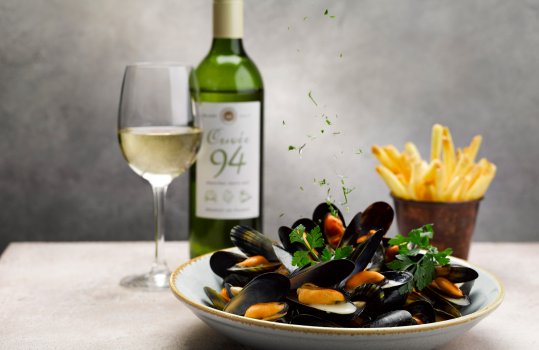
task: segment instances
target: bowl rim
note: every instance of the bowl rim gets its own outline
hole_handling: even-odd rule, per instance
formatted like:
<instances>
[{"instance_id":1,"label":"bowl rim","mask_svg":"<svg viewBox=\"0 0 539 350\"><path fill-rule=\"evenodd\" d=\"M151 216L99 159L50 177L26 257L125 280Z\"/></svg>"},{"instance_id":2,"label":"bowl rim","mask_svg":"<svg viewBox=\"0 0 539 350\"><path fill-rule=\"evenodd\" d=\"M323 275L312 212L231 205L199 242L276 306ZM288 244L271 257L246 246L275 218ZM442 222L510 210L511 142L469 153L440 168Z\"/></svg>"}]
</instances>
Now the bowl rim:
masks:
<instances>
[{"instance_id":1,"label":"bowl rim","mask_svg":"<svg viewBox=\"0 0 539 350\"><path fill-rule=\"evenodd\" d=\"M333 335L347 335L370 336L392 334L411 334L437 330L454 326L465 324L487 315L493 311L500 305L504 298L505 294L505 289L500 279L495 275L476 265L459 258L451 257L452 259L456 259L458 263L463 263L475 268L479 269L481 273L488 275L497 285L499 292L494 301L482 308L470 314L462 316L458 318L428 324L396 327L369 328L320 327L289 324L272 322L248 318L218 310L206 305L196 302L192 300L176 288L176 278L184 269L200 260L207 258L215 252L211 252L192 259L178 266L170 276L169 281L169 285L172 292L178 299L191 307L220 318L241 323L247 325L284 331L289 331L303 333ZM226 250L232 250L236 248L223 249Z\"/></svg>"}]
</instances>

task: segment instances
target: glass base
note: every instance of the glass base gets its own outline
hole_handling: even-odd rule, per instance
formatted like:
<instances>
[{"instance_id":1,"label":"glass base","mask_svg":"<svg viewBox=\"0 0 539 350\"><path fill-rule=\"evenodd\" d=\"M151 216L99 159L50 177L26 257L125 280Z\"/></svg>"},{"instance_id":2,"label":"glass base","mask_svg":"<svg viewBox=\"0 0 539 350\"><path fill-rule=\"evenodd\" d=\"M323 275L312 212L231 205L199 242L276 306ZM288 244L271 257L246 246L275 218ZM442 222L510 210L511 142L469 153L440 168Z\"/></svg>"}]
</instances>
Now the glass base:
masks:
<instances>
[{"instance_id":1,"label":"glass base","mask_svg":"<svg viewBox=\"0 0 539 350\"><path fill-rule=\"evenodd\" d=\"M166 264L153 266L149 273L138 275L132 275L124 277L120 282L121 286L128 288L151 291L164 291L169 289L169 282L170 272Z\"/></svg>"}]
</instances>

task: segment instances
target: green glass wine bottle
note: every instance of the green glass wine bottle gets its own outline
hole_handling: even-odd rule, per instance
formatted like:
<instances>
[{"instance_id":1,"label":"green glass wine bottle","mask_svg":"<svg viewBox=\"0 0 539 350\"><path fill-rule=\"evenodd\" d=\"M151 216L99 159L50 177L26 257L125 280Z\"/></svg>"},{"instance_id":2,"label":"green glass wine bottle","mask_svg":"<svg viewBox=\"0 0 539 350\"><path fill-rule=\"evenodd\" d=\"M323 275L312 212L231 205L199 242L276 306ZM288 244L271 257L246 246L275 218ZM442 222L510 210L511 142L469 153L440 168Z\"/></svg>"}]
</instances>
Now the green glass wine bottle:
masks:
<instances>
[{"instance_id":1,"label":"green glass wine bottle","mask_svg":"<svg viewBox=\"0 0 539 350\"><path fill-rule=\"evenodd\" d=\"M197 106L196 111L199 115L204 135L202 145L195 166L191 168L189 228L190 256L194 257L218 249L232 246L229 236L231 228L236 225L246 225L260 230L262 223L263 108L263 85L262 78L255 64L247 55L243 47L243 0L213 0L213 23L214 37L210 51L194 71L191 81L191 92Z\"/></svg>"}]
</instances>

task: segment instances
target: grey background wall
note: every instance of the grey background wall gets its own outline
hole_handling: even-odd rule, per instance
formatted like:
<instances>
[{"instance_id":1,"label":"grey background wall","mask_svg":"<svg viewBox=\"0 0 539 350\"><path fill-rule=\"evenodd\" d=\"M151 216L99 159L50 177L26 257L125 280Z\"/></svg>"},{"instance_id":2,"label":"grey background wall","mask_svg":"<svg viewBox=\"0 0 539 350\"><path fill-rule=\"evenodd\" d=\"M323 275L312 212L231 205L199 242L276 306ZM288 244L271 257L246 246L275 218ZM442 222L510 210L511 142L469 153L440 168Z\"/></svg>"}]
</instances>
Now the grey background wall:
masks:
<instances>
[{"instance_id":1,"label":"grey background wall","mask_svg":"<svg viewBox=\"0 0 539 350\"><path fill-rule=\"evenodd\" d=\"M539 69L539 1L424 1L416 0L328 1L245 0L245 46L264 75L266 91L265 231L272 236L280 224L289 223L299 215L308 215L326 192L312 181L326 177L334 186L342 174L354 190L349 197L351 212L360 210L374 200L389 200L388 191L374 171L375 160L369 153L370 145L392 143L401 148L406 140L413 140L424 153L428 151L430 128L436 121L450 126L457 144L465 145L476 132L485 136L481 153L498 165L498 175L481 207L475 240L537 240L536 218L539 201ZM0 11L0 250L10 241L37 240L138 240L151 238L151 198L149 186L129 169L118 150L116 135L116 114L123 68L128 62L150 60L178 60L197 63L208 50L211 39L211 0L121 0L70 1L66 0L1 0ZM186 238L186 177L169 187L168 239ZM334 121L327 133L319 134L324 122L322 112ZM306 144L303 155L287 150L289 144ZM307 95L310 90L318 103L316 107ZM322 15L326 7L335 19Z\"/></svg>"}]
</instances>

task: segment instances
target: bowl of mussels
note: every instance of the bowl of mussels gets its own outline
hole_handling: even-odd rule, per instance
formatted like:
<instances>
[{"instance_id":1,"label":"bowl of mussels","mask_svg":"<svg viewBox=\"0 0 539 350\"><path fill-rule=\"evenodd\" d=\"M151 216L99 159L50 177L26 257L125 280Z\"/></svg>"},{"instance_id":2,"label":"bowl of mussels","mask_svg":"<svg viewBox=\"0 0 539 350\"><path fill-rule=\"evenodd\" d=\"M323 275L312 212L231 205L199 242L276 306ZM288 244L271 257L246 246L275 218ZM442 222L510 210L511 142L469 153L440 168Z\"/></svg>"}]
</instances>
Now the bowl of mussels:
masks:
<instances>
[{"instance_id":1,"label":"bowl of mussels","mask_svg":"<svg viewBox=\"0 0 539 350\"><path fill-rule=\"evenodd\" d=\"M451 341L464 333L497 308L503 299L504 290L500 281L490 273L463 260L451 256L451 249L439 251L429 243L434 234L434 227L429 224L411 231L405 236L399 234L391 238L385 236L393 220L394 212L390 205L384 202L373 203L346 223L343 214L334 204L327 202L316 207L311 218L303 218L278 230L279 242L249 227L237 226L232 229L230 235L234 248L218 251L193 259L177 268L170 277L172 293L203 321L217 331L243 344L262 349L290 348L311 350L332 348L343 349L431 349Z\"/></svg>"}]
</instances>

